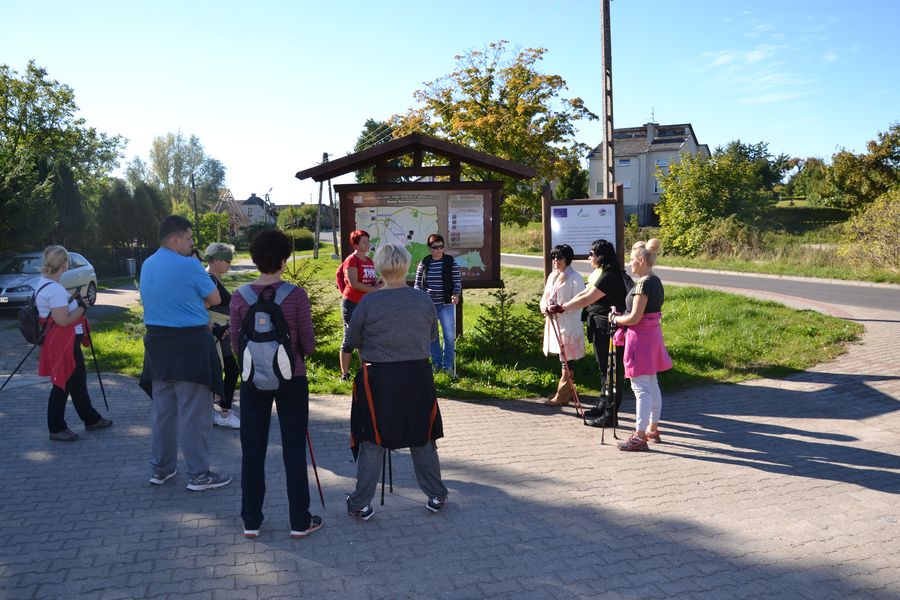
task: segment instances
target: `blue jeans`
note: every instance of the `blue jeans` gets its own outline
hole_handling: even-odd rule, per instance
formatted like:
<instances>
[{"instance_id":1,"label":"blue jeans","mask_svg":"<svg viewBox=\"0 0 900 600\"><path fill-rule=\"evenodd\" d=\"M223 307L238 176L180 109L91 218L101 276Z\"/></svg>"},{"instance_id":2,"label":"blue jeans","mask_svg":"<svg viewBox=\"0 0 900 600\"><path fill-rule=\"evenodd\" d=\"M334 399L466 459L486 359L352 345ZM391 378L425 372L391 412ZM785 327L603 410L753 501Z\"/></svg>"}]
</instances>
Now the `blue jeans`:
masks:
<instances>
[{"instance_id":1,"label":"blue jeans","mask_svg":"<svg viewBox=\"0 0 900 600\"><path fill-rule=\"evenodd\" d=\"M432 365L435 370L444 370L455 374L454 360L455 358L455 319L456 305L452 304L439 304L435 306L441 331L443 338L443 352L441 345L441 338L440 336L431 342L431 349Z\"/></svg>"}]
</instances>

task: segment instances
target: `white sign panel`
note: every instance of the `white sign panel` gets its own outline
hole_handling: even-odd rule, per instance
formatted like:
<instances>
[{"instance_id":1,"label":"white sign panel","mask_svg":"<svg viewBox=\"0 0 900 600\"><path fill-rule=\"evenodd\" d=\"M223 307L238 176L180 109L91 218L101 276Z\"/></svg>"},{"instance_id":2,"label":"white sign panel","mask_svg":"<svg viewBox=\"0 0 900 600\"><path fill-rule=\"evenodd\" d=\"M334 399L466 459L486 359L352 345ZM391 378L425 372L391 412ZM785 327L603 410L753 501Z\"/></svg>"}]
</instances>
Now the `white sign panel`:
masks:
<instances>
[{"instance_id":1,"label":"white sign panel","mask_svg":"<svg viewBox=\"0 0 900 600\"><path fill-rule=\"evenodd\" d=\"M612 204L585 204L555 205L551 207L551 245L568 244L573 250L576 255L587 255L590 250L592 242L598 239L606 239L616 248L616 206Z\"/></svg>"}]
</instances>

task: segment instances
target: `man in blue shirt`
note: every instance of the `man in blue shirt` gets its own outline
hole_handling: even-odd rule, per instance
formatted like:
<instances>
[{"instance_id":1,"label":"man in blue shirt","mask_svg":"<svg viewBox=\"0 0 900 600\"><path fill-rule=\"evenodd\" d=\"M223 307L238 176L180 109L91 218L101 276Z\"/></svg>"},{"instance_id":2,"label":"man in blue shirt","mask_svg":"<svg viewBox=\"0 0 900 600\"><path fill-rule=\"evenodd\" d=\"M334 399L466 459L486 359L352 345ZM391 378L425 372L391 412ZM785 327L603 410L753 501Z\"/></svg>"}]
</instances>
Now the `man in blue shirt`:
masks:
<instances>
[{"instance_id":1,"label":"man in blue shirt","mask_svg":"<svg viewBox=\"0 0 900 600\"><path fill-rule=\"evenodd\" d=\"M230 476L212 472L209 467L212 424L212 393L222 394L221 366L215 348L215 340L209 331L207 307L221 303L220 295L201 263L192 257L192 223L183 217L172 215L163 219L159 229L160 248L142 264L140 286L146 328L144 365L140 385L152 396L151 484L162 485L176 474L178 444L179 438L189 480L186 488L195 491L225 487L231 480Z\"/></svg>"}]
</instances>

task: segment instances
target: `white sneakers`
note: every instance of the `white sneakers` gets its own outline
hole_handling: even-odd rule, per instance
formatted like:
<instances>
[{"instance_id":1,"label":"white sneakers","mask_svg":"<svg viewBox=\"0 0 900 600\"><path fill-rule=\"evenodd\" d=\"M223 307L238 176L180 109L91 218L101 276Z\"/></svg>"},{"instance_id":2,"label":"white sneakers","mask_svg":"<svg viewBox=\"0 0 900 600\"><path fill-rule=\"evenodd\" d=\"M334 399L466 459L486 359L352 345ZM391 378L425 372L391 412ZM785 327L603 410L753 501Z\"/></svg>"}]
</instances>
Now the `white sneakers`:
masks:
<instances>
[{"instance_id":1,"label":"white sneakers","mask_svg":"<svg viewBox=\"0 0 900 600\"><path fill-rule=\"evenodd\" d=\"M214 411L214 425L227 428L240 429L240 420L236 413L233 410L228 412L227 416L224 416L220 413Z\"/></svg>"}]
</instances>

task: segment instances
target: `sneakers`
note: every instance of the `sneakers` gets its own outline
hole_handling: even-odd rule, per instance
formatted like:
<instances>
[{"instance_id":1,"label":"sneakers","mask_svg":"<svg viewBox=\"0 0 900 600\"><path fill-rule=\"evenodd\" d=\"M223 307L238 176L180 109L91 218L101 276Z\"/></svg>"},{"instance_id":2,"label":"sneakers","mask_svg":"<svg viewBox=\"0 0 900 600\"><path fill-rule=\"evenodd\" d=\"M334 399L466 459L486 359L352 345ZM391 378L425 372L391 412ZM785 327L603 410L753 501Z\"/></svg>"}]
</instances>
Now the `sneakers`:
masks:
<instances>
[{"instance_id":1,"label":"sneakers","mask_svg":"<svg viewBox=\"0 0 900 600\"><path fill-rule=\"evenodd\" d=\"M341 381L349 381L351 380L351 376L349 372L347 373L343 373L340 378Z\"/></svg>"},{"instance_id":2,"label":"sneakers","mask_svg":"<svg viewBox=\"0 0 900 600\"><path fill-rule=\"evenodd\" d=\"M150 479L149 478L149 483L156 485L162 485L170 479L176 475L177 471L173 470L172 472L158 471L154 471Z\"/></svg>"},{"instance_id":3,"label":"sneakers","mask_svg":"<svg viewBox=\"0 0 900 600\"><path fill-rule=\"evenodd\" d=\"M365 521L369 520L373 516L375 511L369 503L363 507L359 509L353 509L350 504L349 497L347 499L347 508L348 514L359 518Z\"/></svg>"},{"instance_id":4,"label":"sneakers","mask_svg":"<svg viewBox=\"0 0 900 600\"><path fill-rule=\"evenodd\" d=\"M258 538L260 531L259 529L244 529L242 535L244 538L253 539Z\"/></svg>"},{"instance_id":5,"label":"sneakers","mask_svg":"<svg viewBox=\"0 0 900 600\"><path fill-rule=\"evenodd\" d=\"M79 439L79 436L74 432L67 428L67 429L57 432L48 434L51 441L73 442Z\"/></svg>"},{"instance_id":6,"label":"sneakers","mask_svg":"<svg viewBox=\"0 0 900 600\"><path fill-rule=\"evenodd\" d=\"M648 442L661 443L661 437L658 431L647 431L645 434L645 440Z\"/></svg>"},{"instance_id":7,"label":"sneakers","mask_svg":"<svg viewBox=\"0 0 900 600\"><path fill-rule=\"evenodd\" d=\"M323 521L321 517L316 515L312 515L309 527L305 530L301 531L295 530L290 531L289 537L293 539L300 539L320 529L323 525Z\"/></svg>"},{"instance_id":8,"label":"sneakers","mask_svg":"<svg viewBox=\"0 0 900 600\"><path fill-rule=\"evenodd\" d=\"M111 419L104 418L100 418L97 422L85 426L85 430L88 431L103 429L112 426L113 422Z\"/></svg>"},{"instance_id":9,"label":"sneakers","mask_svg":"<svg viewBox=\"0 0 900 600\"><path fill-rule=\"evenodd\" d=\"M240 427L240 419L234 411L228 411L228 415L223 417L221 413L215 412L213 417L214 425L221 427L239 429Z\"/></svg>"},{"instance_id":10,"label":"sneakers","mask_svg":"<svg viewBox=\"0 0 900 600\"><path fill-rule=\"evenodd\" d=\"M437 513L444 508L447 502L447 498L432 497L428 500L426 504L426 508L433 513Z\"/></svg>"},{"instance_id":11,"label":"sneakers","mask_svg":"<svg viewBox=\"0 0 900 600\"><path fill-rule=\"evenodd\" d=\"M231 482L231 476L220 474L209 471L207 473L193 478L188 482L187 489L193 491L201 491L209 489L215 489L223 487L227 485Z\"/></svg>"},{"instance_id":12,"label":"sneakers","mask_svg":"<svg viewBox=\"0 0 900 600\"><path fill-rule=\"evenodd\" d=\"M645 440L636 435L632 435L627 441L618 443L618 449L622 451L648 451L649 448Z\"/></svg>"}]
</instances>

